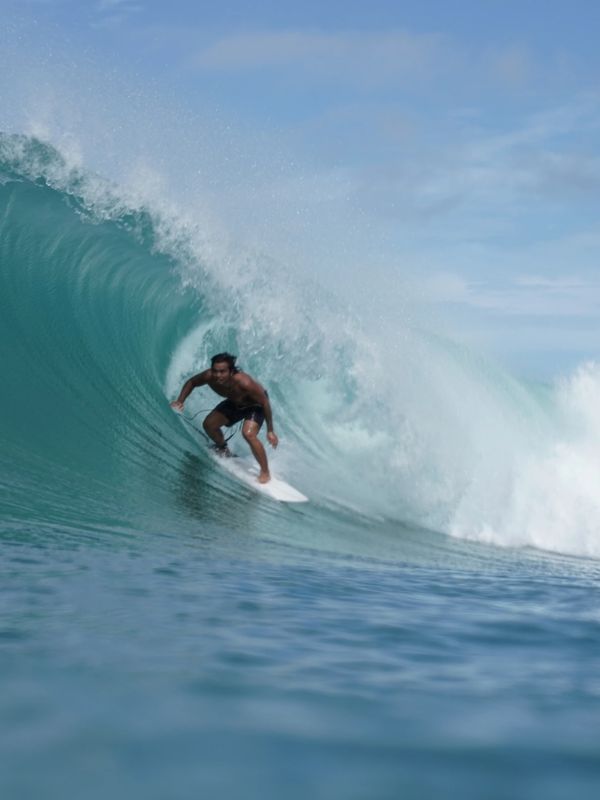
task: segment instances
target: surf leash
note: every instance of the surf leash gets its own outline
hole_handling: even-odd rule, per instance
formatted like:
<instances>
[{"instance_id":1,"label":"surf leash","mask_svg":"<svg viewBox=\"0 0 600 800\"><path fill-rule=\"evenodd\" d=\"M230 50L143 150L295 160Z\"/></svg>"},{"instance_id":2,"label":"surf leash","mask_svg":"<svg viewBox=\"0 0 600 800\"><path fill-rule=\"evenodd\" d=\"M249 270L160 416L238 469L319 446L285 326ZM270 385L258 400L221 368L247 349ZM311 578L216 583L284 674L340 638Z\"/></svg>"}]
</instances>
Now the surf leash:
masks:
<instances>
[{"instance_id":1,"label":"surf leash","mask_svg":"<svg viewBox=\"0 0 600 800\"><path fill-rule=\"evenodd\" d=\"M191 417L187 417L183 412L178 412L182 419L187 422L190 427L203 436L209 445L214 444L211 439L207 436L205 432L191 422L200 414L211 410L213 409L201 409ZM238 433L241 428L242 421L240 421L233 432L227 437L225 437L225 445Z\"/></svg>"}]
</instances>

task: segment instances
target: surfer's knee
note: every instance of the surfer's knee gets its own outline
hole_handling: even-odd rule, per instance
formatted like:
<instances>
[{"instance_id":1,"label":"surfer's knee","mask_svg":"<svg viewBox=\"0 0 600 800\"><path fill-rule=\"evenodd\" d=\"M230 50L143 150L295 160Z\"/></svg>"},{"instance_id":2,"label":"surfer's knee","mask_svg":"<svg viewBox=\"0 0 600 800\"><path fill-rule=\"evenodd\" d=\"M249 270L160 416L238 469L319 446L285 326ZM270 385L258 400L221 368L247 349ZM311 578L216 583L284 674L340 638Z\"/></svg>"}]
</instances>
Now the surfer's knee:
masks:
<instances>
[{"instance_id":1,"label":"surfer's knee","mask_svg":"<svg viewBox=\"0 0 600 800\"><path fill-rule=\"evenodd\" d=\"M256 440L258 431L257 431L253 429L247 429L245 428L242 430L242 434L245 440L248 442Z\"/></svg>"}]
</instances>

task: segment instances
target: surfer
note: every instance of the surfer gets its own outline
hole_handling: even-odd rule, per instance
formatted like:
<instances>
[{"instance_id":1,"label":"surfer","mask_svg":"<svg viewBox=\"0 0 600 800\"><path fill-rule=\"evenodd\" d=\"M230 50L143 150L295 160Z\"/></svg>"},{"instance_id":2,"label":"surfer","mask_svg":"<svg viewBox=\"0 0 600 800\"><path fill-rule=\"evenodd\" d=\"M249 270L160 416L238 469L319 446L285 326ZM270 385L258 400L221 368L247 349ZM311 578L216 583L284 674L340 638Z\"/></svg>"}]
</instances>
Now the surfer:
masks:
<instances>
[{"instance_id":1,"label":"surfer","mask_svg":"<svg viewBox=\"0 0 600 800\"><path fill-rule=\"evenodd\" d=\"M177 399L170 404L175 410L182 412L187 398L195 388L207 385L215 392L226 399L219 403L207 416L203 422L204 431L214 443L214 448L219 455L226 456L231 455L221 429L223 426L229 427L244 419L242 433L261 469L257 480L261 483L267 483L270 479L267 455L264 447L258 437L258 433L264 421L267 421L267 439L273 448L277 448L278 440L273 428L272 412L268 394L261 384L235 366L236 357L224 352L211 357L211 367L188 379L183 386Z\"/></svg>"}]
</instances>

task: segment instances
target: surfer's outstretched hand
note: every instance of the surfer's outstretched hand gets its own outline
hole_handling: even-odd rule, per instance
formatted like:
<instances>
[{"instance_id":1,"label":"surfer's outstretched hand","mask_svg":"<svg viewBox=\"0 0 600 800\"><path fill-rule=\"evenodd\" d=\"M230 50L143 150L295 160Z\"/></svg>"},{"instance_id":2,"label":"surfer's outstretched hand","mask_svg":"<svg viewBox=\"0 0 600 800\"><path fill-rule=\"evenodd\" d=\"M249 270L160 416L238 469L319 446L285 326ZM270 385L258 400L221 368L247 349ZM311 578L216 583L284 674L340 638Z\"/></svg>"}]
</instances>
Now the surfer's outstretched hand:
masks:
<instances>
[{"instance_id":1,"label":"surfer's outstretched hand","mask_svg":"<svg viewBox=\"0 0 600 800\"><path fill-rule=\"evenodd\" d=\"M170 406L177 411L182 412L184 408L184 406L183 402L175 401L174 401L170 403Z\"/></svg>"},{"instance_id":2,"label":"surfer's outstretched hand","mask_svg":"<svg viewBox=\"0 0 600 800\"><path fill-rule=\"evenodd\" d=\"M276 434L274 432L270 431L271 432L267 432L267 439L273 448L276 448L278 444L278 438Z\"/></svg>"}]
</instances>

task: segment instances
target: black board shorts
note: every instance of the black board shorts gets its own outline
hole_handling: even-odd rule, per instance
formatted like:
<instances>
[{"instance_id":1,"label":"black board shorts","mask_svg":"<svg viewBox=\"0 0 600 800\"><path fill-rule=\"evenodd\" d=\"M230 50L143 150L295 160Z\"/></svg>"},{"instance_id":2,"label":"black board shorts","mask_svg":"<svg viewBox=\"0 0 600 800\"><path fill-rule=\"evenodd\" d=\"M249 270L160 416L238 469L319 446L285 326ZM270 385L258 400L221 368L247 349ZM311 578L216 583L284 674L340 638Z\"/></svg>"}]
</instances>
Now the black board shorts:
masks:
<instances>
[{"instance_id":1,"label":"black board shorts","mask_svg":"<svg viewBox=\"0 0 600 800\"><path fill-rule=\"evenodd\" d=\"M227 419L226 427L230 427L238 422L242 420L247 420L257 422L260 429L264 421L265 417L263 407L259 405L255 405L242 407L237 406L230 400L226 399L217 405L213 411L222 413Z\"/></svg>"}]
</instances>

